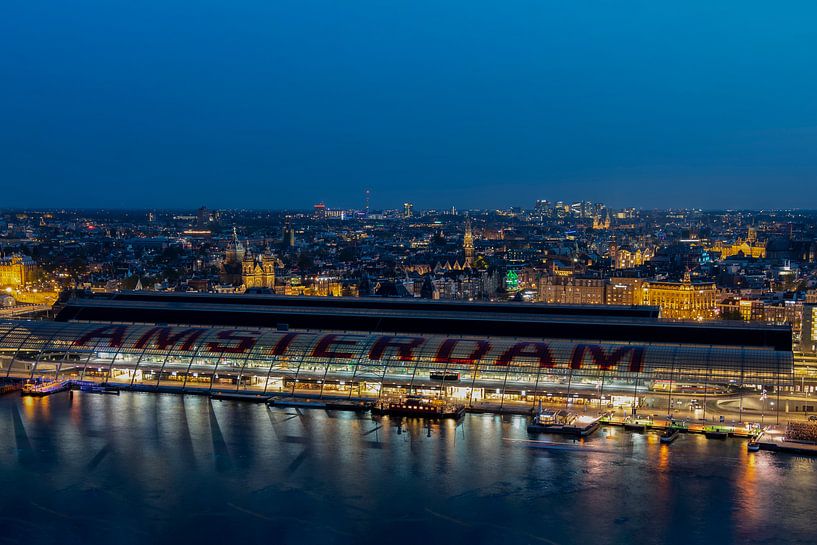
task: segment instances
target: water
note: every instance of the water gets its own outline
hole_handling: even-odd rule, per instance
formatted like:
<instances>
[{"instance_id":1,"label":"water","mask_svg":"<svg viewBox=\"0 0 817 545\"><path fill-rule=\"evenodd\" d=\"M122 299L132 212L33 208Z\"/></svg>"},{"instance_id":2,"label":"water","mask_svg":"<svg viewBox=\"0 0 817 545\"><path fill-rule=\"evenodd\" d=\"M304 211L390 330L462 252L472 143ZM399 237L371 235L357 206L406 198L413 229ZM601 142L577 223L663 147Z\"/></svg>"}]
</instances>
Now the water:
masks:
<instances>
[{"instance_id":1,"label":"water","mask_svg":"<svg viewBox=\"0 0 817 545\"><path fill-rule=\"evenodd\" d=\"M131 543L238 543L242 542L347 544L504 543L815 543L817 464L813 459L764 452L747 454L743 440L715 441L687 434L668 447L661 445L656 434L635 434L605 427L584 443L545 435L538 438L564 443L564 449L542 448L543 444L528 442L524 418L469 414L459 426L450 421L432 426L430 438L421 421L410 421L399 434L394 421L375 422L368 416L318 410L270 409L262 405L181 396L128 393L117 397L77 393L71 401L66 393L46 399L0 397L0 543L122 544Z\"/></svg>"}]
</instances>

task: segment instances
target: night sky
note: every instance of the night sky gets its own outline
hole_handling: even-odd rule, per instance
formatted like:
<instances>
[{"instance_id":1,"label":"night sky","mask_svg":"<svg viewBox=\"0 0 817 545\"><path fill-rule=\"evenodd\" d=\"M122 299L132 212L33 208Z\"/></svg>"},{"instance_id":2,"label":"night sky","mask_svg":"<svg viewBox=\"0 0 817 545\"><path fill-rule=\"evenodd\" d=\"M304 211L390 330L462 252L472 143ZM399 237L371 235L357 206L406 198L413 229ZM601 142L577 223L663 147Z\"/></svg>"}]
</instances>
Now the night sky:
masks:
<instances>
[{"instance_id":1,"label":"night sky","mask_svg":"<svg viewBox=\"0 0 817 545\"><path fill-rule=\"evenodd\" d=\"M362 207L364 188L372 189L372 208L396 207L408 199L418 207L532 206L534 199L602 201L614 206L661 207L817 207L817 2L717 2L494 0L126 0L3 0L0 9L0 207L164 207L305 208L322 199L331 207Z\"/></svg>"}]
</instances>

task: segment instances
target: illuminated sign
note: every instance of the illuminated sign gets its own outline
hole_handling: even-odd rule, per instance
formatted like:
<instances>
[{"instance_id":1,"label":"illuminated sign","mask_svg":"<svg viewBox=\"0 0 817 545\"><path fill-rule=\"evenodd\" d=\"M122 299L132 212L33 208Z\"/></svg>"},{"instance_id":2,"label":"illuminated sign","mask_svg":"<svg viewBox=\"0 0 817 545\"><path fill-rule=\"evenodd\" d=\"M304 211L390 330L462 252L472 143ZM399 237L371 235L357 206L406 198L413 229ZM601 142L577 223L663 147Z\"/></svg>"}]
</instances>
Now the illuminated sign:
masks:
<instances>
[{"instance_id":1,"label":"illuminated sign","mask_svg":"<svg viewBox=\"0 0 817 545\"><path fill-rule=\"evenodd\" d=\"M618 369L637 373L643 370L647 347L634 345L604 345L563 341L456 338L441 336L415 336L265 331L237 329L211 329L196 327L104 325L88 330L73 342L73 346L105 350L113 348L119 351L143 352L149 350L173 350L199 354L250 354L253 350L258 359L307 356L323 360L339 360L421 362L451 365L485 365L512 367L612 370Z\"/></svg>"}]
</instances>

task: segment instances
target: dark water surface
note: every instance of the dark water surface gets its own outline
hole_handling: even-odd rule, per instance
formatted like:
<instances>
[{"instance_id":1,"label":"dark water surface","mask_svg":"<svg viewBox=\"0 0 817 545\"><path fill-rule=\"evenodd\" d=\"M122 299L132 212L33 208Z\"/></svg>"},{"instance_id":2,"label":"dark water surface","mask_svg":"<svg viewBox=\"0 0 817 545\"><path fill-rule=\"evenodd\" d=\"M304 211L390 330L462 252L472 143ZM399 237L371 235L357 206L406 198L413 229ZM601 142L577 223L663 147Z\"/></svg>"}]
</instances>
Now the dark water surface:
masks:
<instances>
[{"instance_id":1,"label":"dark water surface","mask_svg":"<svg viewBox=\"0 0 817 545\"><path fill-rule=\"evenodd\" d=\"M744 440L719 441L684 435L669 447L661 445L656 434L636 434L605 427L584 443L542 435L538 439L563 442L564 448L544 448L542 443L528 442L524 418L469 414L459 425L449 421L431 427L431 437L421 421L409 421L399 435L394 420L373 421L370 416L318 410L270 409L262 405L169 395L126 393L118 397L76 393L71 401L65 393L43 400L8 396L0 398L0 543L322 543L423 544L432 543L817 543L817 463L809 458L767 453L747 454Z\"/></svg>"}]
</instances>

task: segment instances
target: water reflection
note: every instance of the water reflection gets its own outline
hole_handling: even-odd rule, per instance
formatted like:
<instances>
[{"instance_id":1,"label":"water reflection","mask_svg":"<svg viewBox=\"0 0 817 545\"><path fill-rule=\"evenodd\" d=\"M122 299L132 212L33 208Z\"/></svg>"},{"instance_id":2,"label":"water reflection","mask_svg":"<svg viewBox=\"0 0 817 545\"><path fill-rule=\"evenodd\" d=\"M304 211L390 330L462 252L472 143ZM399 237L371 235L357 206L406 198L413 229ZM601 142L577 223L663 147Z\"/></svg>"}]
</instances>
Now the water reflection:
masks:
<instances>
[{"instance_id":1,"label":"water reflection","mask_svg":"<svg viewBox=\"0 0 817 545\"><path fill-rule=\"evenodd\" d=\"M288 543L544 542L561 543L691 543L811 540L817 468L812 460L763 452L748 454L742 441L713 441L685 434L671 445L662 445L655 434L635 434L607 427L585 440L527 435L524 418L469 414L462 422L445 421L429 425L420 419L373 419L352 413L269 408L260 405L168 395L130 394L107 396L77 393L42 399L0 397L0 515L7 522L4 539L32 543L109 543L114 531L116 543L164 543L260 540Z\"/></svg>"}]
</instances>

